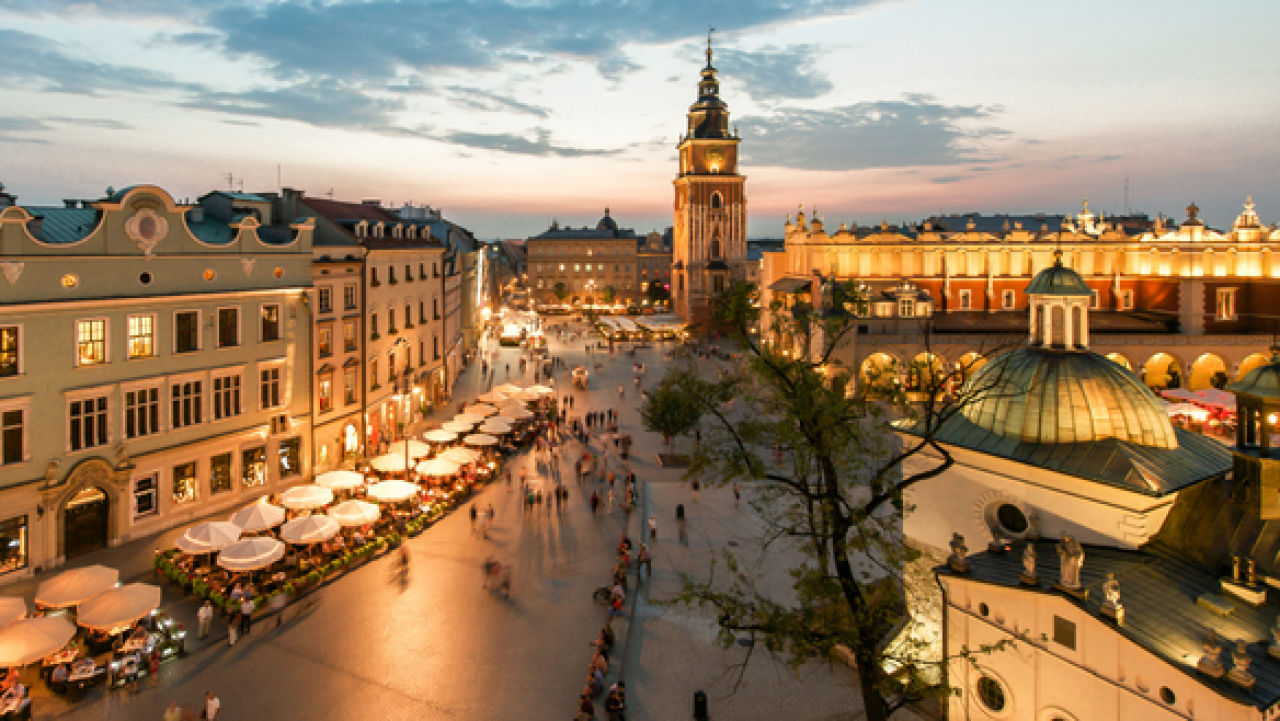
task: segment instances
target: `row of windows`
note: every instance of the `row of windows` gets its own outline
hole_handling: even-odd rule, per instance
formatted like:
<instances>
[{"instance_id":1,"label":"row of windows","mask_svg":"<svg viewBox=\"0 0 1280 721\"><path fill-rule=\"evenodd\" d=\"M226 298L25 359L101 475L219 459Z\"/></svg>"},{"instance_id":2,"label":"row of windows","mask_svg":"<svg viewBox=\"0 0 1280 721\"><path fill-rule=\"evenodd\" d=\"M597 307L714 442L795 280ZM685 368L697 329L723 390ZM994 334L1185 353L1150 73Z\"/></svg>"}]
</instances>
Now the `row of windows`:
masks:
<instances>
[{"instance_id":1,"label":"row of windows","mask_svg":"<svg viewBox=\"0 0 1280 721\"><path fill-rule=\"evenodd\" d=\"M412 350L406 349L388 351L387 366L389 370L387 378L391 383L398 379L397 368L403 365L403 372L407 378L413 372ZM380 388L378 358L369 361L369 376L371 391ZM428 362L425 341L420 340L418 345L419 367L425 367ZM433 335L432 342L432 360L441 360L440 340L438 335ZM321 410L327 410L323 392L321 396ZM397 365L397 355L403 360ZM348 382L348 390L353 386Z\"/></svg>"},{"instance_id":2,"label":"row of windows","mask_svg":"<svg viewBox=\"0 0 1280 721\"><path fill-rule=\"evenodd\" d=\"M439 264L433 261L431 275L428 277L425 267L425 263L418 263L418 280L424 280L431 278L440 278ZM400 282L397 276L397 266L389 264L386 268L386 276L389 284L396 284ZM379 267L369 267L369 284L375 287L381 285L379 278ZM414 276L411 264L405 264L402 277L405 282L413 282Z\"/></svg>"},{"instance_id":3,"label":"row of windows","mask_svg":"<svg viewBox=\"0 0 1280 721\"><path fill-rule=\"evenodd\" d=\"M537 283L537 288L553 288L562 281L569 289L584 290L593 290L603 291L604 288L610 287L608 283L603 281L596 283L594 279L589 280L575 279L568 279L561 281L554 279L549 279L545 280L539 279ZM620 284L614 289L630 290L633 288L633 284L629 281L624 284Z\"/></svg>"},{"instance_id":4,"label":"row of windows","mask_svg":"<svg viewBox=\"0 0 1280 721\"><path fill-rule=\"evenodd\" d=\"M175 506L200 500L200 485L197 460L172 466L171 487L172 498ZM159 494L161 486L158 473L135 478L133 492L133 515L135 520L159 514ZM240 485L247 489L265 485L267 472L266 446L258 446L240 451ZM208 464L208 491L211 496L230 491L233 487L233 461L235 454L229 452L212 456ZM292 437L279 441L277 445L276 462L279 479L298 475L301 471L301 445L299 437Z\"/></svg>"},{"instance_id":5,"label":"row of windows","mask_svg":"<svg viewBox=\"0 0 1280 721\"><path fill-rule=\"evenodd\" d=\"M375 339L380 336L379 321L379 316L376 312L370 314L370 336ZM388 327L388 333L398 333L400 329L396 324L396 309L392 308L387 311ZM404 329L414 328L411 305L406 303L404 307L404 314L400 317L405 321ZM418 324L426 324L429 320L425 314L425 301L418 301ZM437 321L441 319L439 303L439 298L432 298L432 314L430 320Z\"/></svg>"},{"instance_id":6,"label":"row of windows","mask_svg":"<svg viewBox=\"0 0 1280 721\"><path fill-rule=\"evenodd\" d=\"M332 323L326 323L317 326L317 349L320 356L324 358L333 354L333 332ZM355 352L358 348L356 321L348 320L342 323L342 346L344 352Z\"/></svg>"},{"instance_id":7,"label":"row of windows","mask_svg":"<svg viewBox=\"0 0 1280 721\"><path fill-rule=\"evenodd\" d=\"M318 312L323 313L333 312L333 286L318 286ZM353 283L343 285L343 309L348 310L358 310L358 285Z\"/></svg>"},{"instance_id":8,"label":"row of windows","mask_svg":"<svg viewBox=\"0 0 1280 721\"><path fill-rule=\"evenodd\" d=\"M559 272L569 272L565 269L571 264L574 272L593 272L593 265L596 272L606 272L606 264L594 263L583 264L579 263L570 264L560 263L558 267ZM613 264L613 272L632 272L632 265L628 264ZM536 272L555 272L557 266L536 264L535 269Z\"/></svg>"},{"instance_id":9,"label":"row of windows","mask_svg":"<svg viewBox=\"0 0 1280 721\"><path fill-rule=\"evenodd\" d=\"M233 418L245 412L243 373L237 372L214 376L211 386L203 375L183 377L175 380L156 379L147 383L131 385L119 395L119 432L112 433L112 411L116 398L114 389L107 389L69 400L66 406L67 450L72 452L109 445L114 435L129 440L153 436L168 430L178 430L203 423ZM11 401L0 413L0 466L27 460L28 432L31 424L29 403ZM258 409L263 410L278 408L283 404L282 387L282 363L258 368Z\"/></svg>"},{"instance_id":10,"label":"row of windows","mask_svg":"<svg viewBox=\"0 0 1280 721\"><path fill-rule=\"evenodd\" d=\"M111 321L107 318L78 319L74 325L75 361L77 366L90 366L111 363ZM157 318L155 314L128 315L126 323L126 352L129 360L156 357L159 353ZM201 311L179 311L174 313L172 349L175 354L201 351ZM0 326L0 377L22 374L23 327L18 325ZM241 308L234 307L217 309L217 348L227 348L241 345ZM282 339L281 309L279 304L268 304L259 307L259 342L274 342Z\"/></svg>"}]
</instances>

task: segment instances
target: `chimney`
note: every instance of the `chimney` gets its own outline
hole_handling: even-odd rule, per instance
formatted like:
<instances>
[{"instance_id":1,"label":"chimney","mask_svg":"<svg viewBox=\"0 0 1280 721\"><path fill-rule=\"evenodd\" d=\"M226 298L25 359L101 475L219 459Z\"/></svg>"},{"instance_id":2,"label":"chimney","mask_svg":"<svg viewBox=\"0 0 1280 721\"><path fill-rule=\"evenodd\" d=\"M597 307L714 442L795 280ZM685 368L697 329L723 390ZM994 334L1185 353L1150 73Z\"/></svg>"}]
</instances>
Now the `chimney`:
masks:
<instances>
[{"instance_id":1,"label":"chimney","mask_svg":"<svg viewBox=\"0 0 1280 721\"><path fill-rule=\"evenodd\" d=\"M381 203L380 199L362 199L361 204L365 206L380 207Z\"/></svg>"},{"instance_id":2,"label":"chimney","mask_svg":"<svg viewBox=\"0 0 1280 721\"><path fill-rule=\"evenodd\" d=\"M73 209L77 208L79 204L77 200L73 199L65 199L63 200L65 208L69 209Z\"/></svg>"}]
</instances>

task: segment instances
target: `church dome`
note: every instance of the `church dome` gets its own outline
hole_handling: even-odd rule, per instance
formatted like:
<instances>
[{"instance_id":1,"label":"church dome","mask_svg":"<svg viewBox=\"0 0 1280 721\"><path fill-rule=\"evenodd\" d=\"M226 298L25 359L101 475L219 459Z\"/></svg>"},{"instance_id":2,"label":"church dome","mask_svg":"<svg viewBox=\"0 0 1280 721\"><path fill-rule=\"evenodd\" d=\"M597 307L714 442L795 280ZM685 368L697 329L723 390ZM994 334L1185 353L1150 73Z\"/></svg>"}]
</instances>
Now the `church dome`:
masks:
<instances>
[{"instance_id":1,"label":"church dome","mask_svg":"<svg viewBox=\"0 0 1280 721\"><path fill-rule=\"evenodd\" d=\"M1102 356L1089 352L1065 352L1036 348L1022 348L997 357L980 368L964 385L963 395L976 397L961 411L969 421L983 429L1017 442L1052 444L1085 443L1109 438L1155 448L1178 448L1176 435L1161 401L1131 372Z\"/></svg>"},{"instance_id":2,"label":"church dome","mask_svg":"<svg viewBox=\"0 0 1280 721\"><path fill-rule=\"evenodd\" d=\"M615 220L611 218L609 209L606 207L604 217L597 223L597 230L605 231L617 234L618 230L618 226Z\"/></svg>"},{"instance_id":3,"label":"church dome","mask_svg":"<svg viewBox=\"0 0 1280 721\"><path fill-rule=\"evenodd\" d=\"M1025 291L1029 295L1076 296L1092 296L1093 292L1083 278L1075 271L1061 264L1060 257L1055 264L1037 274Z\"/></svg>"}]
</instances>

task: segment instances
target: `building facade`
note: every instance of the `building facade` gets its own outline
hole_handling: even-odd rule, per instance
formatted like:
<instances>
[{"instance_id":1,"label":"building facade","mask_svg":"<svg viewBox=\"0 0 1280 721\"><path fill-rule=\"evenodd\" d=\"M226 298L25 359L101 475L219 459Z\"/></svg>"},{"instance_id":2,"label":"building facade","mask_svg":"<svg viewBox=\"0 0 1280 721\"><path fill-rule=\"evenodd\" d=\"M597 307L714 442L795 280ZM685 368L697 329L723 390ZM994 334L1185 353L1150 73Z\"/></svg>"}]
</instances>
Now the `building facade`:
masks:
<instances>
[{"instance_id":1,"label":"building facade","mask_svg":"<svg viewBox=\"0 0 1280 721\"><path fill-rule=\"evenodd\" d=\"M1051 265L1059 248L1065 265L1078 271L1093 290L1091 347L1137 374L1152 388L1188 387L1194 390L1225 385L1266 361L1276 303L1280 301L1280 231L1262 225L1250 201L1229 232L1206 228L1192 205L1184 222L1175 225L1162 220L1114 223L1085 210L1053 227L1034 217L1001 219L997 229L981 230L984 218L960 218L954 231L926 222L917 227L881 225L868 228L844 225L829 235L820 219L807 220L803 211L785 225L785 250L764 253L761 270L762 308L778 299L784 306L812 292L814 282L831 277L860 284L871 301L869 312L859 328L859 342L841 362L863 374L893 366L909 385L911 364L980 365L984 357L1026 337L1028 326L1024 288L1035 274ZM932 356L924 347L927 327Z\"/></svg>"},{"instance_id":2,"label":"building facade","mask_svg":"<svg viewBox=\"0 0 1280 721\"><path fill-rule=\"evenodd\" d=\"M71 556L152 533L287 487L310 475L311 252L314 221L294 215L279 217L268 199L237 194L205 196L198 205L181 205L160 187L139 185L90 201L67 201L64 207L22 207L12 195L0 194L0 298L0 417L3 421L3 456L0 460L0 534L8 538L0 582L59 565Z\"/></svg>"},{"instance_id":3,"label":"building facade","mask_svg":"<svg viewBox=\"0 0 1280 721\"><path fill-rule=\"evenodd\" d=\"M560 226L554 221L548 230L527 240L525 245L528 258L528 285L535 304L542 307L627 307L639 303L640 286L638 280L641 248L648 245L631 229L620 228L607 207L604 215L594 227L573 228ZM651 253L645 260L657 263Z\"/></svg>"},{"instance_id":4,"label":"building facade","mask_svg":"<svg viewBox=\"0 0 1280 721\"><path fill-rule=\"evenodd\" d=\"M746 177L738 173L739 136L730 132L728 107L719 96L718 72L712 65L713 52L709 41L706 53L707 59L698 87L698 100L689 108L686 131L678 145L680 167L674 184L673 265L674 287L672 291L673 308L686 322L711 327L713 299L735 281L745 281L747 202L745 192Z\"/></svg>"},{"instance_id":5,"label":"building facade","mask_svg":"<svg viewBox=\"0 0 1280 721\"><path fill-rule=\"evenodd\" d=\"M444 402L446 395L446 344L449 337L445 320L446 298L445 247L424 220L405 220L381 208L377 201L354 203L306 197L299 191L287 190L285 194L311 210L317 218L316 257L323 278L324 265L360 263L359 291L353 299L347 274L319 283L316 294L327 289L331 302L330 311L317 316L317 340L326 326L343 333L343 366L334 365L339 353L332 343L324 350L317 345L317 403L323 402L323 391L331 393L330 410L317 417L324 422L324 434L317 438L317 448L323 447L327 466L335 467L352 458L351 433L355 428L347 401L357 395L347 384L359 375L364 432L357 455L375 455L378 448L398 437L429 408ZM357 360L352 360L347 339L350 332L357 333ZM333 395L339 375L342 379L341 396ZM340 309L336 294L341 286L343 295ZM359 307L347 309L348 301Z\"/></svg>"}]
</instances>

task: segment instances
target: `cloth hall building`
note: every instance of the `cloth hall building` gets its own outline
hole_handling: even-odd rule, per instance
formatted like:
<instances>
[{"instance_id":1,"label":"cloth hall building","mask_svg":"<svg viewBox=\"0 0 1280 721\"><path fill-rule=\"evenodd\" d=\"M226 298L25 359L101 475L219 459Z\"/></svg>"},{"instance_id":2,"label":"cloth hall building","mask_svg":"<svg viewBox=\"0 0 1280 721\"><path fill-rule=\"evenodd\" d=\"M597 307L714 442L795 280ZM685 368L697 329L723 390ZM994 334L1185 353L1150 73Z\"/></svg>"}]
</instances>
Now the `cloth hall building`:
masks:
<instances>
[{"instance_id":1,"label":"cloth hall building","mask_svg":"<svg viewBox=\"0 0 1280 721\"><path fill-rule=\"evenodd\" d=\"M869 310L859 327L858 341L838 359L850 370L865 374L876 368L895 367L910 389L912 364L952 365L974 371L992 351L1021 341L1028 332L1027 300L1021 292L1035 274L1052 265L1055 251L1061 250L1064 265L1077 271L1091 289L1091 348L1137 374L1149 388L1221 388L1264 363L1280 305L1280 230L1262 225L1251 200L1228 231L1207 228L1193 204L1181 224L1158 219L1146 223L1114 222L1085 209L1052 225L1034 216L1002 218L994 230L990 218L947 218L947 227L932 221L913 226L840 227L832 232L819 217L807 217L803 210L786 222L784 250L763 253L760 283L763 309L778 299L784 307L813 296L822 281L832 278L860 283L870 299ZM930 330L931 358L925 347L925 327Z\"/></svg>"}]
</instances>

